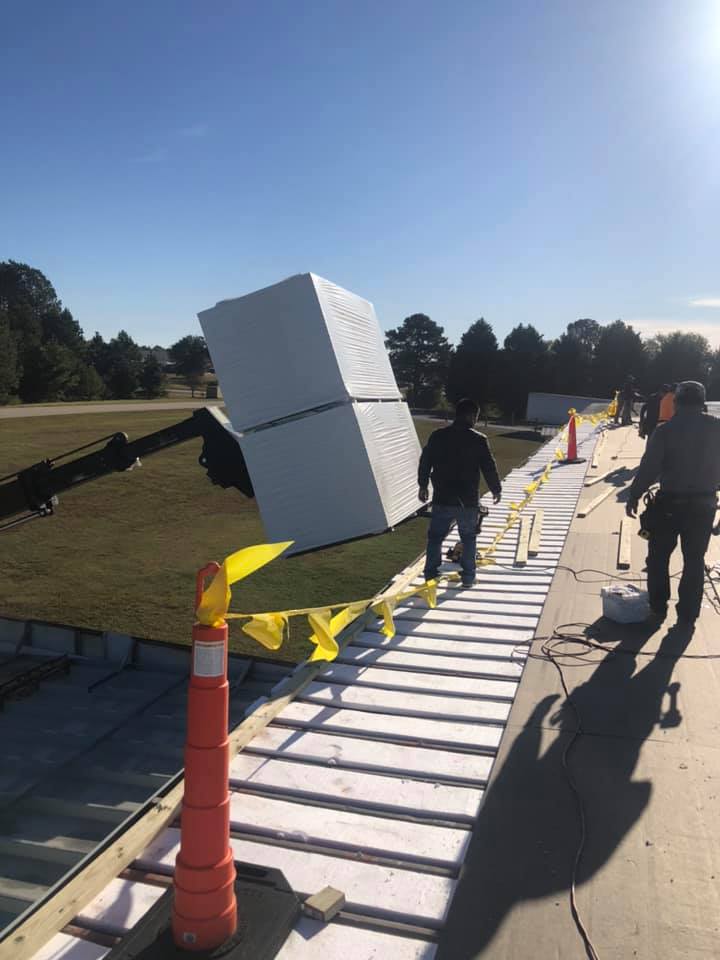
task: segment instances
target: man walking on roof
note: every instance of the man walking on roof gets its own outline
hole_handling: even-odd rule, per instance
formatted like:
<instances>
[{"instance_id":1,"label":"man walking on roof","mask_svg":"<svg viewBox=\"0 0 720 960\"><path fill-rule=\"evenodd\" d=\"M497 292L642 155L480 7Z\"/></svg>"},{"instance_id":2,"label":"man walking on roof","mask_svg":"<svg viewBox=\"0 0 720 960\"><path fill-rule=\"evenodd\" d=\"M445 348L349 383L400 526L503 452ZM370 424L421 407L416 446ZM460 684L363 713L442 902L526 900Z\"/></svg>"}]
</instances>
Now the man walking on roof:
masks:
<instances>
[{"instance_id":1,"label":"man walking on roof","mask_svg":"<svg viewBox=\"0 0 720 960\"><path fill-rule=\"evenodd\" d=\"M640 411L639 434L641 438L649 438L654 431L658 423L659 419L660 406L662 398L669 389L669 385L663 384L661 388L656 392L649 395L642 406Z\"/></svg>"},{"instance_id":2,"label":"man walking on roof","mask_svg":"<svg viewBox=\"0 0 720 960\"><path fill-rule=\"evenodd\" d=\"M660 620L665 618L670 597L669 561L679 537L684 561L677 606L678 623L692 627L700 613L705 575L704 559L712 531L717 503L717 491L720 486L720 419L704 414L705 388L699 382L687 381L678 385L675 397L675 414L671 420L658 426L651 437L630 490L626 510L629 516L635 516L640 499L650 486L659 481L660 486L651 515L648 546L647 575L649 602L653 615Z\"/></svg>"},{"instance_id":3,"label":"man walking on roof","mask_svg":"<svg viewBox=\"0 0 720 960\"><path fill-rule=\"evenodd\" d=\"M462 399L457 403L454 422L449 426L432 433L421 455L418 474L419 498L423 503L429 499L429 481L433 486L432 514L428 535L427 550L424 575L426 580L436 579L442 559L442 543L456 521L463 549L461 564L463 587L468 588L474 584L476 575L476 545L478 518L480 473L484 476L496 504L500 502L502 489L495 461L486 436L474 430L479 406L471 399Z\"/></svg>"}]
</instances>

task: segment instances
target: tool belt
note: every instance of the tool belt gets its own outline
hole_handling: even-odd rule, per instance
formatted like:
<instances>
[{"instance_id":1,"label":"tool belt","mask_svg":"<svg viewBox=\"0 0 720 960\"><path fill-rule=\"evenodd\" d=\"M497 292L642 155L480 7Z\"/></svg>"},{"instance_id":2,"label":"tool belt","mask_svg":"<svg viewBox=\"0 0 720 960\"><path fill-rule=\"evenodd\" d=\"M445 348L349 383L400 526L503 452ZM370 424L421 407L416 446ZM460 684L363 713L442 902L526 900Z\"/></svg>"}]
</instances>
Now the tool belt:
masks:
<instances>
[{"instance_id":1,"label":"tool belt","mask_svg":"<svg viewBox=\"0 0 720 960\"><path fill-rule=\"evenodd\" d=\"M642 499L646 509L639 515L640 525L639 535L644 539L649 539L650 535L659 528L663 520L669 518L672 514L673 508L682 507L704 507L708 509L714 509L717 504L716 494L707 492L679 494L658 491L648 491Z\"/></svg>"}]
</instances>

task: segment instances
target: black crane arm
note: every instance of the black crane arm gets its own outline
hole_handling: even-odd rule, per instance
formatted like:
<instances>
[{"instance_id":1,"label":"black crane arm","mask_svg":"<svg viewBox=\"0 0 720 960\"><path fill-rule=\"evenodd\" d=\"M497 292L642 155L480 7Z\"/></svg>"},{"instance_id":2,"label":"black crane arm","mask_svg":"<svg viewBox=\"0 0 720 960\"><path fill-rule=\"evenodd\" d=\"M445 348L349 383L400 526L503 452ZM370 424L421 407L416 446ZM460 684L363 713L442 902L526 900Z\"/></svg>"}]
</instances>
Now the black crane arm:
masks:
<instances>
[{"instance_id":1,"label":"black crane arm","mask_svg":"<svg viewBox=\"0 0 720 960\"><path fill-rule=\"evenodd\" d=\"M51 515L58 494L111 473L129 470L142 458L198 437L203 437L203 447L198 461L212 482L225 488L235 487L248 497L254 497L253 486L236 436L233 432L229 420L216 408L206 407L195 411L189 418L153 433L131 441L120 431L51 459L44 460L16 473L0 479L0 520L10 521L0 525L0 531L34 518ZM73 459L68 458L104 443L105 445Z\"/></svg>"}]
</instances>

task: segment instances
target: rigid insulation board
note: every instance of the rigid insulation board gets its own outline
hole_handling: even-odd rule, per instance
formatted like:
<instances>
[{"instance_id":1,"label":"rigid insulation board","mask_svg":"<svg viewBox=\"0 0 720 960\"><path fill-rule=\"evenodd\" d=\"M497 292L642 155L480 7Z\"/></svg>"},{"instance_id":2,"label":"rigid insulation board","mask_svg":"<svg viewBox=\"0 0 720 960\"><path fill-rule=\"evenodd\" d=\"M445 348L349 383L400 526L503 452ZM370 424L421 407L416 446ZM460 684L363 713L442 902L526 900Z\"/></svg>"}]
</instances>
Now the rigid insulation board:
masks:
<instances>
[{"instance_id":1,"label":"rigid insulation board","mask_svg":"<svg viewBox=\"0 0 720 960\"><path fill-rule=\"evenodd\" d=\"M351 399L400 399L401 395L395 380L372 303L312 273L297 275L246 296L219 302L215 307L201 312L199 317L234 429L241 431L328 404Z\"/></svg>"},{"instance_id":2,"label":"rigid insulation board","mask_svg":"<svg viewBox=\"0 0 720 960\"><path fill-rule=\"evenodd\" d=\"M293 553L383 531L405 519L421 507L417 497L417 470L420 448L407 405L403 402L349 403L243 435L240 442L254 485L258 504L268 540L294 540Z\"/></svg>"}]
</instances>

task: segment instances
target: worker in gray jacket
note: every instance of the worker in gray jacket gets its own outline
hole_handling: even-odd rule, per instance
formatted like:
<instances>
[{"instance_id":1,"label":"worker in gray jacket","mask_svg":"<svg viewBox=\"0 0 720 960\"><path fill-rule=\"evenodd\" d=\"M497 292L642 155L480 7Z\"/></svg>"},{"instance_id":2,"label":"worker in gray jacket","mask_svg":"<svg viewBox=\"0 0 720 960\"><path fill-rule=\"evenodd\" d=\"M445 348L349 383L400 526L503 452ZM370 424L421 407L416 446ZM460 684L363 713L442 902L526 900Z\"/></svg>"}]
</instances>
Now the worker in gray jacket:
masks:
<instances>
[{"instance_id":1,"label":"worker in gray jacket","mask_svg":"<svg viewBox=\"0 0 720 960\"><path fill-rule=\"evenodd\" d=\"M658 480L661 488L647 515L649 532L647 568L649 602L654 616L664 620L670 595L669 562L679 537L684 561L677 606L678 620L683 625L692 626L700 613L704 581L704 560L713 526L717 503L717 491L720 486L720 419L704 414L705 388L699 382L687 381L678 385L675 397L676 414L671 420L658 426L650 438L637 474L630 488L627 514L635 517L640 497Z\"/></svg>"}]
</instances>

